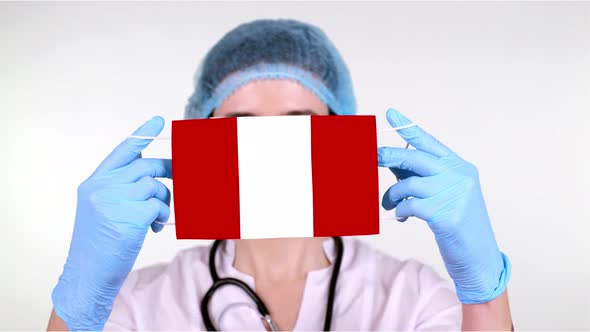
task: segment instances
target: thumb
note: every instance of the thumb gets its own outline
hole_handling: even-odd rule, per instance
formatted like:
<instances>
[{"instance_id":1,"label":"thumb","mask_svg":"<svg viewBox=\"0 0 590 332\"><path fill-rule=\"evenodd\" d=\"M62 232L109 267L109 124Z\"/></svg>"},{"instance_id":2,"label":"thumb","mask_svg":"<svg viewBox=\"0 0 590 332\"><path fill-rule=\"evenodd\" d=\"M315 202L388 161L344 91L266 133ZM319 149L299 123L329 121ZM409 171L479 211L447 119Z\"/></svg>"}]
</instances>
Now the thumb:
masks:
<instances>
[{"instance_id":1,"label":"thumb","mask_svg":"<svg viewBox=\"0 0 590 332\"><path fill-rule=\"evenodd\" d=\"M138 158L143 150L151 143L152 139L127 138L114 149L104 161L100 164L95 173L116 169L126 165ZM135 136L157 136L162 130L165 124L163 117L155 116L146 122L132 133Z\"/></svg>"}]
</instances>

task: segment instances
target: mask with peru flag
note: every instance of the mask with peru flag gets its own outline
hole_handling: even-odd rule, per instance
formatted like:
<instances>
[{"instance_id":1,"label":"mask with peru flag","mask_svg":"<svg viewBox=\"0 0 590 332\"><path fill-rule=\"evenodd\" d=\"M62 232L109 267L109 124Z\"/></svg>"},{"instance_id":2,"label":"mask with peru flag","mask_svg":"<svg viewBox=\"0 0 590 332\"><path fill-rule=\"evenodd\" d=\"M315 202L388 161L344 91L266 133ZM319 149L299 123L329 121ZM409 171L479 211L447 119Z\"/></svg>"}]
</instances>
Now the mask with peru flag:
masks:
<instances>
[{"instance_id":1,"label":"mask with peru flag","mask_svg":"<svg viewBox=\"0 0 590 332\"><path fill-rule=\"evenodd\" d=\"M242 117L184 120L172 121L172 158L173 192L177 239L248 239L366 235L379 233L379 207L376 123L375 116L297 116Z\"/></svg>"}]
</instances>

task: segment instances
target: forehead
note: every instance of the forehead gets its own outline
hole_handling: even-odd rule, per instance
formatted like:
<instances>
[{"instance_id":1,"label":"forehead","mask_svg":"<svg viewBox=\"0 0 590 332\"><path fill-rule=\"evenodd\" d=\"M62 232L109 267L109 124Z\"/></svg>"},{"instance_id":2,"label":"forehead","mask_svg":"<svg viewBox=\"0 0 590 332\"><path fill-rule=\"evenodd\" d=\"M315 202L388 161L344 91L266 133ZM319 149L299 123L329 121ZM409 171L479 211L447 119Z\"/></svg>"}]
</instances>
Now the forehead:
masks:
<instances>
[{"instance_id":1,"label":"forehead","mask_svg":"<svg viewBox=\"0 0 590 332\"><path fill-rule=\"evenodd\" d=\"M227 98L222 103L215 111L215 116L223 116L229 113L251 113L254 115L277 115L286 113L294 110L299 111L308 110L313 113L322 114L328 114L328 107L311 91L295 81L284 79L270 79L262 80L252 81L238 88Z\"/></svg>"}]
</instances>

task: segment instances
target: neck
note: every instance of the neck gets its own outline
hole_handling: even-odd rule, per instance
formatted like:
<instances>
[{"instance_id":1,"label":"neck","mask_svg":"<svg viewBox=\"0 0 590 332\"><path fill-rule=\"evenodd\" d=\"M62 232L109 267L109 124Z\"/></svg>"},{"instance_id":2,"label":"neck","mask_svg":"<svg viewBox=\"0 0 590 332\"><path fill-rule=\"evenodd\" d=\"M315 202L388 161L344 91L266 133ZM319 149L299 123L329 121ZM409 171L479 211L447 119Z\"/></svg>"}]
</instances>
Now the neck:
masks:
<instances>
[{"instance_id":1,"label":"neck","mask_svg":"<svg viewBox=\"0 0 590 332\"><path fill-rule=\"evenodd\" d=\"M286 239L237 240L235 246L235 256L234 267L242 272L250 275L259 280L297 280L304 279L308 272L330 266L330 263L324 252L323 245L325 238L289 238Z\"/></svg>"}]
</instances>

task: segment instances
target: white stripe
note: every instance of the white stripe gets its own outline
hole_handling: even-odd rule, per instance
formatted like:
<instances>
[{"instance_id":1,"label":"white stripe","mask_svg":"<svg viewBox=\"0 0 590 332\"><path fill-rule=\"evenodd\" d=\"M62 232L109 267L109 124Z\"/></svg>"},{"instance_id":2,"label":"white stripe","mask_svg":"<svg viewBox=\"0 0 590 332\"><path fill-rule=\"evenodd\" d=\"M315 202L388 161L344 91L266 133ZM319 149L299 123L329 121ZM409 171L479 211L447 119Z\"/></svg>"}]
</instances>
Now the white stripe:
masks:
<instances>
[{"instance_id":1,"label":"white stripe","mask_svg":"<svg viewBox=\"0 0 590 332\"><path fill-rule=\"evenodd\" d=\"M309 116L274 116L272 117L242 117L237 119L240 206L240 227L242 239L253 238L307 237L313 237L313 194L311 160L311 120Z\"/></svg>"}]
</instances>

